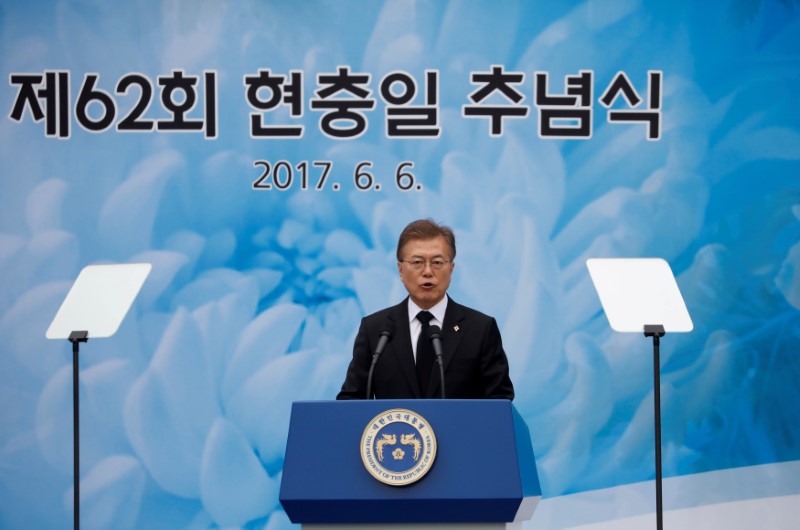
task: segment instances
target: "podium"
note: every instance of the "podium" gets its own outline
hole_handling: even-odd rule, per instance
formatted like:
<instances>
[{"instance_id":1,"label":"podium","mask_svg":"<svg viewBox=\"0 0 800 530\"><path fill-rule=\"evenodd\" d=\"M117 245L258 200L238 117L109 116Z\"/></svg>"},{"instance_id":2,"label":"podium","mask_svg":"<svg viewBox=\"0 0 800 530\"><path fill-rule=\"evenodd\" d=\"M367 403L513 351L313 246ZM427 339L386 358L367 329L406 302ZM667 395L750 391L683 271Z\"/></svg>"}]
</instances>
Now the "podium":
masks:
<instances>
[{"instance_id":1,"label":"podium","mask_svg":"<svg viewBox=\"0 0 800 530\"><path fill-rule=\"evenodd\" d=\"M279 499L290 520L307 528L391 528L395 527L500 529L507 523L524 521L531 517L542 495L528 426L509 400L438 400L380 400L297 402L293 403ZM432 454L423 429L420 465L409 473L394 475L377 471L407 451L416 451L412 445L400 445L412 439L412 434L384 434L384 428L411 426L429 429L435 439ZM423 476L403 485L397 485L420 469ZM375 452L373 434L387 446ZM384 456L383 464L377 465L379 456Z\"/></svg>"}]
</instances>

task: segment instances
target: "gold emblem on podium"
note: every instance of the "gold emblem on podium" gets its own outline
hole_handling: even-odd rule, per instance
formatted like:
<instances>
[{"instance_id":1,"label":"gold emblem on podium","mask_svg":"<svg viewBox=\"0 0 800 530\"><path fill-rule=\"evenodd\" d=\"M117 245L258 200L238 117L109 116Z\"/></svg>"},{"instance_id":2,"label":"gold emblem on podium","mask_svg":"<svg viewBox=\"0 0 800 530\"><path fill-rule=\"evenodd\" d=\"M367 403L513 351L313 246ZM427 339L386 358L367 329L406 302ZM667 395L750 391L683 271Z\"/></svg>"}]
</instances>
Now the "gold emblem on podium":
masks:
<instances>
[{"instance_id":1,"label":"gold emblem on podium","mask_svg":"<svg viewBox=\"0 0 800 530\"><path fill-rule=\"evenodd\" d=\"M365 428L361 440L361 457L367 471L377 480L393 486L402 486L411 484L419 480L427 474L434 462L437 448L435 435L427 420L418 414L408 409L390 409L374 417Z\"/></svg>"}]
</instances>

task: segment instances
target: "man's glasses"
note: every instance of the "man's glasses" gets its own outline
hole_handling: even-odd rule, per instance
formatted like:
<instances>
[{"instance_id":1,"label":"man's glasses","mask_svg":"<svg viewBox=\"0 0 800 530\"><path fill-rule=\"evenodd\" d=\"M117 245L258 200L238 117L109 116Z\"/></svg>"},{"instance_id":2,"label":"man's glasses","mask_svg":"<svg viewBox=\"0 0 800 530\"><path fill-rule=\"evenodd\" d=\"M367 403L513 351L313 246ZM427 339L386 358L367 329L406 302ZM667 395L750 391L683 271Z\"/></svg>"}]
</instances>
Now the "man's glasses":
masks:
<instances>
[{"instance_id":1,"label":"man's glasses","mask_svg":"<svg viewBox=\"0 0 800 530\"><path fill-rule=\"evenodd\" d=\"M429 261L422 259L418 259L406 260L400 260L400 262L408 264L412 269L416 271L420 271L424 270L426 263L429 264L431 269L435 271L439 271L443 269L450 261L442 260L444 259L435 258Z\"/></svg>"}]
</instances>

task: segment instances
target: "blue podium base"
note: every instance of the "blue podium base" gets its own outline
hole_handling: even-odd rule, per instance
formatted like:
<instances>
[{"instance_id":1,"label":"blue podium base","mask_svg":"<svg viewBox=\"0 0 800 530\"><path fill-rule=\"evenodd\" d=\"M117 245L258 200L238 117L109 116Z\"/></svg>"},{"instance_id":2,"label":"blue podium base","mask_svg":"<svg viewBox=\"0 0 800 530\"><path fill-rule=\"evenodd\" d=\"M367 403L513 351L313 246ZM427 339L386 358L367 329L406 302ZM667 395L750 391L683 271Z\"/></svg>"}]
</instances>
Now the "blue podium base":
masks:
<instances>
[{"instance_id":1,"label":"blue podium base","mask_svg":"<svg viewBox=\"0 0 800 530\"><path fill-rule=\"evenodd\" d=\"M294 402L281 485L280 501L290 520L309 528L373 530L377 528L392 530L404 528L447 530L498 530L507 528L506 523L530 519L541 496L532 445L527 425L508 400L363 400L332 402ZM379 481L366 467L361 456L364 431L375 428L377 419L385 412L398 409L420 416L435 434L438 448L429 473L411 485L397 486Z\"/></svg>"},{"instance_id":2,"label":"blue podium base","mask_svg":"<svg viewBox=\"0 0 800 530\"><path fill-rule=\"evenodd\" d=\"M307 524L301 525L304 530L412 530L512 530L522 528L521 523L412 523L402 523L382 524L366 523L364 524Z\"/></svg>"}]
</instances>

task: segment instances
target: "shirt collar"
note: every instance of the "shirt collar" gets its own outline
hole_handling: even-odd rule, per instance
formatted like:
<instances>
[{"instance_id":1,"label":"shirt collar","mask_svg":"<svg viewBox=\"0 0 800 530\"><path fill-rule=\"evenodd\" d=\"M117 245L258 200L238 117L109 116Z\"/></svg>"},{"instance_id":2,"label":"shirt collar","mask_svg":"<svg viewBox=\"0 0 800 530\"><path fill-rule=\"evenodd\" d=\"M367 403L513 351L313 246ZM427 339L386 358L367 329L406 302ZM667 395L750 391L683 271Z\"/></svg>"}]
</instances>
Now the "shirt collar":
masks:
<instances>
[{"instance_id":1,"label":"shirt collar","mask_svg":"<svg viewBox=\"0 0 800 530\"><path fill-rule=\"evenodd\" d=\"M441 300L431 308L427 310L431 313L438 322L443 324L448 301L448 297L446 293L442 300ZM409 322L413 321L419 312L423 311L409 296L408 301L408 308Z\"/></svg>"}]
</instances>

